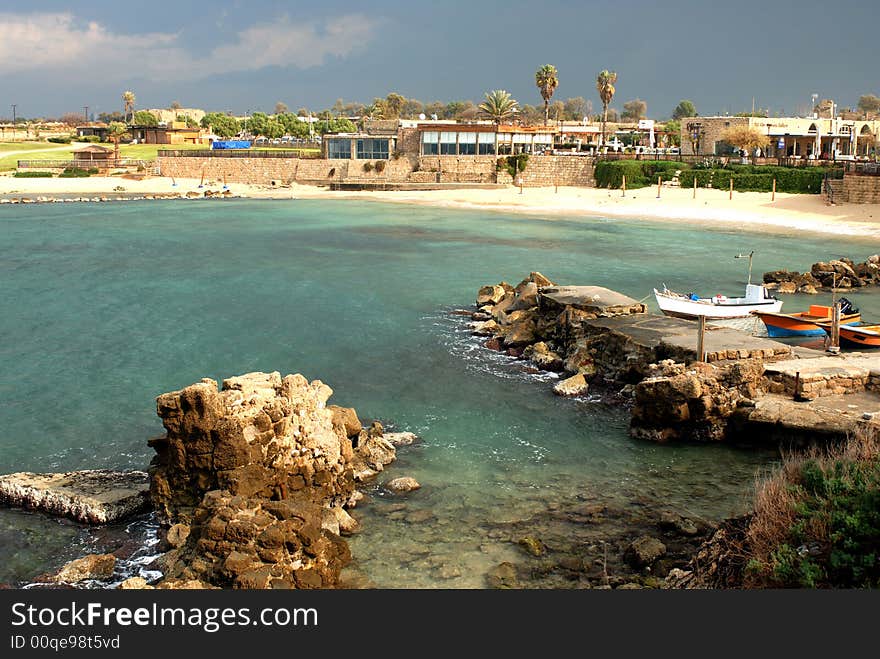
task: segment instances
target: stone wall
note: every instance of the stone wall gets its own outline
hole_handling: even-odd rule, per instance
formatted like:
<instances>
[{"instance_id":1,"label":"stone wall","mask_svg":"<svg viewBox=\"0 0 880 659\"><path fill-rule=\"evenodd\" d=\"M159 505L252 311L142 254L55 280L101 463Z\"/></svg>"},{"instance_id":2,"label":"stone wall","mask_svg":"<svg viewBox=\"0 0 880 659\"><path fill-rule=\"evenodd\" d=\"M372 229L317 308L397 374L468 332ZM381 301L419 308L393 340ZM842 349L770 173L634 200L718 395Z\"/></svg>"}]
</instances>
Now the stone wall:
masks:
<instances>
[{"instance_id":1,"label":"stone wall","mask_svg":"<svg viewBox=\"0 0 880 659\"><path fill-rule=\"evenodd\" d=\"M385 161L245 157L241 158L219 157L160 156L158 160L161 174L178 178L192 178L220 182L269 185L275 180L283 183L327 184L346 181L353 182L371 181L429 183L500 183L509 185L514 182L506 170L496 171L497 158L493 156L425 156L402 155ZM522 174L524 187L552 186L556 185L590 187L594 185L592 159L572 156L532 156ZM374 167L379 161L384 163L383 171L379 171ZM401 139L418 140L417 133ZM369 171L364 169L365 162L373 166Z\"/></svg>"},{"instance_id":2,"label":"stone wall","mask_svg":"<svg viewBox=\"0 0 880 659\"><path fill-rule=\"evenodd\" d=\"M847 203L864 204L880 204L880 176L872 176L854 175L846 174L843 180L839 196L835 195L835 200L839 200Z\"/></svg>"},{"instance_id":3,"label":"stone wall","mask_svg":"<svg viewBox=\"0 0 880 659\"><path fill-rule=\"evenodd\" d=\"M496 160L495 156L420 156L418 162L418 171L415 177L409 180L416 182L470 183L492 183L496 182L495 174Z\"/></svg>"},{"instance_id":4,"label":"stone wall","mask_svg":"<svg viewBox=\"0 0 880 659\"><path fill-rule=\"evenodd\" d=\"M376 161L337 159L269 158L252 158L160 156L158 160L161 174L178 178L200 178L204 176L206 181L268 185L274 180L286 184L294 182L312 184L339 182L350 178L374 180L406 181L415 166L415 159L404 157L383 161L384 169L380 172L375 169ZM370 171L363 170L363 165L368 162L375 167Z\"/></svg>"}]
</instances>

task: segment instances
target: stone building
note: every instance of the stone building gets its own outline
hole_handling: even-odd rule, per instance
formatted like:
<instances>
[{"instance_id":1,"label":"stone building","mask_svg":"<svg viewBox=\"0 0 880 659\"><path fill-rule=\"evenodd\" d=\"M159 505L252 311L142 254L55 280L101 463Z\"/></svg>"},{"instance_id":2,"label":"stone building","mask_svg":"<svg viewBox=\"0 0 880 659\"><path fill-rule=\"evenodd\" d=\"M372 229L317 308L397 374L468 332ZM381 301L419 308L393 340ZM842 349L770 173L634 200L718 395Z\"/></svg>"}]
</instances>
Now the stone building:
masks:
<instances>
[{"instance_id":1,"label":"stone building","mask_svg":"<svg viewBox=\"0 0 880 659\"><path fill-rule=\"evenodd\" d=\"M758 130L767 135L770 141L769 146L762 155L770 158L837 159L852 159L876 155L880 133L880 120L850 119L818 113L813 117L749 117L719 116L682 118L681 123L681 153L687 155L724 156L735 153L734 147L723 140L724 132L733 126L747 126Z\"/></svg>"}]
</instances>

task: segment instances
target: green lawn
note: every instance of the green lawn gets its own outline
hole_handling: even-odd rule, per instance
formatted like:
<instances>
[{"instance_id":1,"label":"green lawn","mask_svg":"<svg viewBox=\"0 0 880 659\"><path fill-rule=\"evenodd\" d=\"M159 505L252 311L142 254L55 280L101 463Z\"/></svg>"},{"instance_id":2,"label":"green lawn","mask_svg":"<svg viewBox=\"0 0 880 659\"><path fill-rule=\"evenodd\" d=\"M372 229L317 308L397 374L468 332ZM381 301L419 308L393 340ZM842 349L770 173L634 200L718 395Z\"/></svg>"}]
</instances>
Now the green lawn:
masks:
<instances>
[{"instance_id":1,"label":"green lawn","mask_svg":"<svg viewBox=\"0 0 880 659\"><path fill-rule=\"evenodd\" d=\"M25 142L19 141L13 142L9 141L0 142L0 153L8 151L41 150L40 149L54 148L60 146L64 146L59 144L43 142Z\"/></svg>"}]
</instances>

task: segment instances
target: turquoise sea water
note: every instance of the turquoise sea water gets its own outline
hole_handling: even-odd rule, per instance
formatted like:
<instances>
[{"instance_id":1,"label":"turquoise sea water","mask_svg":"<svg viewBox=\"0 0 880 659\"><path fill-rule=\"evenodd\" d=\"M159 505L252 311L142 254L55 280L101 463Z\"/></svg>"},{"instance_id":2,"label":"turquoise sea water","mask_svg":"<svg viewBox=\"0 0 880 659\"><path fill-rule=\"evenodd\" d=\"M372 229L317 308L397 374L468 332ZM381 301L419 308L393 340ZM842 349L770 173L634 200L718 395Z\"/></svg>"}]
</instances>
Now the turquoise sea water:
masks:
<instances>
[{"instance_id":1,"label":"turquoise sea water","mask_svg":"<svg viewBox=\"0 0 880 659\"><path fill-rule=\"evenodd\" d=\"M414 475L425 487L408 499L406 512L394 510L376 487L370 504L356 510L365 530L351 541L358 569L382 587L482 587L486 568L511 556L511 543L494 542L486 521L522 520L554 503L596 497L623 502L648 495L690 514L716 519L744 508L756 471L776 459L775 451L709 446L659 446L631 440L626 434L627 412L599 401L558 399L545 377L524 372L521 363L482 349L450 310L471 305L480 285L506 280L514 284L535 269L559 283L603 285L642 300L658 285L705 294L741 292L747 267L732 255L755 250L755 277L772 268L802 269L815 261L845 256L860 260L878 249L867 241L806 234L789 236L620 219L544 217L348 201L271 201L227 200L0 206L0 429L0 472L145 467L152 455L145 440L161 433L154 397L210 376L217 379L254 370L297 372L330 384L336 404L355 407L363 419L377 418L423 437L419 445L403 450L388 475ZM69 524L29 513L0 509L0 550L12 558L0 564L0 582L23 580L81 552L95 538ZM875 291L849 294L867 319L880 319L880 296ZM789 297L784 310L798 310L817 298Z\"/></svg>"}]
</instances>

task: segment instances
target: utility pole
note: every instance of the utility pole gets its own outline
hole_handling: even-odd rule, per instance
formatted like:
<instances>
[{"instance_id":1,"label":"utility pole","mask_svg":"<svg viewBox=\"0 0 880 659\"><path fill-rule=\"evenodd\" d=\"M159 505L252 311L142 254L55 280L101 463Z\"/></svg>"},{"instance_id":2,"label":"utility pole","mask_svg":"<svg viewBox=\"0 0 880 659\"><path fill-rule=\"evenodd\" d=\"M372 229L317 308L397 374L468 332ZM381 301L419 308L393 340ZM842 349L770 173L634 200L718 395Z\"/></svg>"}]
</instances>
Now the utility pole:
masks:
<instances>
[{"instance_id":1,"label":"utility pole","mask_svg":"<svg viewBox=\"0 0 880 659\"><path fill-rule=\"evenodd\" d=\"M15 142L16 136L16 109L17 105L12 103L11 108L12 106L13 118L13 136L12 141Z\"/></svg>"},{"instance_id":2,"label":"utility pole","mask_svg":"<svg viewBox=\"0 0 880 659\"><path fill-rule=\"evenodd\" d=\"M89 119L88 112L89 106L84 106L84 111L85 123L87 124L89 123Z\"/></svg>"}]
</instances>

